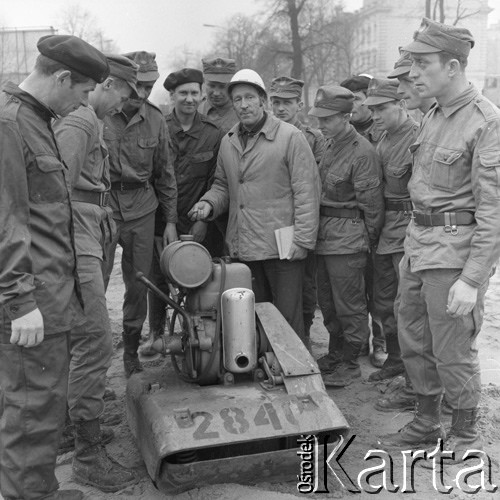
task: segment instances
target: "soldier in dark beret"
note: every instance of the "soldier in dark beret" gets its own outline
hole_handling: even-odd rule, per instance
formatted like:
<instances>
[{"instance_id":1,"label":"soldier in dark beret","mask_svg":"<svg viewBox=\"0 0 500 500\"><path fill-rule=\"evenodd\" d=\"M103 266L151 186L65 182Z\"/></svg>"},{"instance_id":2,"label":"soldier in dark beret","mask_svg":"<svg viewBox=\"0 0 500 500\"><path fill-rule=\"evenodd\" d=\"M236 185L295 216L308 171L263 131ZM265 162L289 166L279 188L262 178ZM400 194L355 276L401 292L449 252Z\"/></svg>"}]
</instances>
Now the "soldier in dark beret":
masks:
<instances>
[{"instance_id":1,"label":"soldier in dark beret","mask_svg":"<svg viewBox=\"0 0 500 500\"><path fill-rule=\"evenodd\" d=\"M143 325L147 315L147 288L135 278L137 271L149 276L153 253L156 208L160 209L166 222L162 236L163 244L175 241L177 237L175 226L177 221L177 191L173 166L169 153L167 128L162 113L148 98L159 75L155 53L144 51L123 54L139 66L137 77L137 95L130 98L124 103L122 112L104 118L104 139L109 151L110 171L110 204L117 230L106 250L105 286L107 286L113 267L116 244L122 247L122 266L125 289L123 312L124 371L127 378L132 374L143 369L138 357L138 350Z\"/></svg>"},{"instance_id":2,"label":"soldier in dark beret","mask_svg":"<svg viewBox=\"0 0 500 500\"><path fill-rule=\"evenodd\" d=\"M202 59L204 84L206 96L206 100L201 103L199 107L199 112L207 116L220 128L226 133L232 126L238 122L237 116L234 110L227 91L227 87L232 77L236 72L236 65L234 59L222 58L219 57L210 59Z\"/></svg>"},{"instance_id":3,"label":"soldier in dark beret","mask_svg":"<svg viewBox=\"0 0 500 500\"><path fill-rule=\"evenodd\" d=\"M437 104L429 110L411 151L413 155L413 172L408 187L414 211L406 234L405 253L400 266L400 285L398 323L402 356L407 371L416 393L416 409L413 420L396 433L382 437L377 445L387 448L419 449L436 446L439 439L445 439L442 448L453 454L445 460L447 464L462 462L468 450L482 450L477 424L481 385L476 337L480 332L484 307L484 299L490 277L500 256L500 188L498 179L500 142L500 111L469 83L465 70L469 53L475 44L472 35L466 28L446 25L424 18L412 42L403 49L411 53L412 63L409 75L420 95L425 98L436 97ZM453 412L450 430L446 433L441 421L440 410L443 391Z\"/></svg>"},{"instance_id":4,"label":"soldier in dark beret","mask_svg":"<svg viewBox=\"0 0 500 500\"><path fill-rule=\"evenodd\" d=\"M51 121L88 104L89 93L110 74L106 57L96 49L77 37L52 35L40 39L38 43L39 54L33 72L18 86L8 81L0 95L0 184L2 188L0 199L0 375L3 405L0 429L0 490L4 499L82 499L84 494L75 490L60 491L54 472L58 446L64 424L67 400L70 331L83 322L83 305L76 273L76 257L68 173L55 140Z\"/></svg>"},{"instance_id":5,"label":"soldier in dark beret","mask_svg":"<svg viewBox=\"0 0 500 500\"><path fill-rule=\"evenodd\" d=\"M102 136L103 119L108 115L118 113L131 95L136 96L138 65L125 56L117 55L106 55L111 74L89 94L89 106L80 108L55 124L55 131L62 156L69 170L71 181L78 274L82 277L81 290L86 308L85 312L86 320L82 326L74 328L71 333L71 358L68 393L69 421L64 431L59 450L63 454L75 447L73 462L73 477L78 482L91 485L109 492L119 490L137 481L135 475L108 457L104 443L114 438L112 429L100 426L100 418L104 410L104 395L107 369L110 365L112 353L112 333L106 303L104 281L102 272L104 243L111 241L114 224L109 203L110 176L107 149Z\"/></svg>"},{"instance_id":6,"label":"soldier in dark beret","mask_svg":"<svg viewBox=\"0 0 500 500\"><path fill-rule=\"evenodd\" d=\"M304 135L315 157L317 164L320 162L325 146L325 141L320 131L309 126L303 125L297 116L303 107L302 94L304 82L299 80L284 76L272 79L269 94L274 115L283 121L291 124L298 128ZM316 259L313 251L309 251L305 263L305 270L303 288L303 310L305 337L305 343L310 348L310 329L312 325L316 308L317 302L316 269Z\"/></svg>"},{"instance_id":7,"label":"soldier in dark beret","mask_svg":"<svg viewBox=\"0 0 500 500\"><path fill-rule=\"evenodd\" d=\"M322 186L319 229L316 250L318 266L318 300L323 313L324 323L329 333L329 353L317 361L323 373L325 385L339 387L348 385L361 375L358 357L362 347L368 340L369 334L367 306L364 275L370 249L376 245L383 222L383 205L380 162L372 145L358 133L349 121L354 101L354 94L344 87L332 85L319 88L314 104L309 114L318 118L320 128L327 142L319 167Z\"/></svg>"},{"instance_id":8,"label":"soldier in dark beret","mask_svg":"<svg viewBox=\"0 0 500 500\"><path fill-rule=\"evenodd\" d=\"M197 111L201 98L203 75L201 71L191 68L185 68L169 74L164 82L164 87L169 92L173 107L172 112L165 117L170 138L171 157L174 167L178 191L177 202L178 219L176 227L178 235L192 234L195 241L204 245L214 257L220 257L223 252L223 235L214 222L197 221L193 223L187 215L190 208L210 187L215 170L220 142L224 132L209 118ZM153 294L149 294L149 338L147 343L141 347L140 353L145 356L156 354L150 345L164 332L166 315L164 303ZM168 290L159 263L160 254L155 251L150 279L168 294ZM156 220L156 234L160 233L166 222L158 212Z\"/></svg>"}]
</instances>

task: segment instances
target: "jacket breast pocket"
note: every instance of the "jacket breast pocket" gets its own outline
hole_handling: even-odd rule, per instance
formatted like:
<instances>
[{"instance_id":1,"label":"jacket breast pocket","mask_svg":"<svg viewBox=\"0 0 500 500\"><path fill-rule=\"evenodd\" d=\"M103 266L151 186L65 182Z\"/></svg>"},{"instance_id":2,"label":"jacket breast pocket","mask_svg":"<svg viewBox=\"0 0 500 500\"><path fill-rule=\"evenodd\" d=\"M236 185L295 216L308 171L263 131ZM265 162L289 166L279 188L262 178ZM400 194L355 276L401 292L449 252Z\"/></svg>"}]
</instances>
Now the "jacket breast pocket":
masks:
<instances>
[{"instance_id":1,"label":"jacket breast pocket","mask_svg":"<svg viewBox=\"0 0 500 500\"><path fill-rule=\"evenodd\" d=\"M191 171L190 173L193 178L208 178L211 172L212 166L212 160L214 156L213 151L208 151L206 152L202 152L191 155L190 161L191 165Z\"/></svg>"},{"instance_id":2,"label":"jacket breast pocket","mask_svg":"<svg viewBox=\"0 0 500 500\"><path fill-rule=\"evenodd\" d=\"M63 165L57 157L49 155L37 155L33 163L29 165L27 170L28 180L28 187L30 200L36 203L49 203L62 202L66 200L68 196L68 192L66 182L63 171Z\"/></svg>"},{"instance_id":3,"label":"jacket breast pocket","mask_svg":"<svg viewBox=\"0 0 500 500\"><path fill-rule=\"evenodd\" d=\"M139 160L141 165L144 169L148 170L150 165L152 165L155 149L158 144L158 138L154 137L149 138L138 138L138 148Z\"/></svg>"},{"instance_id":4,"label":"jacket breast pocket","mask_svg":"<svg viewBox=\"0 0 500 500\"><path fill-rule=\"evenodd\" d=\"M463 166L464 162L463 157L463 151L444 148L437 148L434 154L431 168L430 181L432 186L445 191L453 192L460 187L463 182L465 173Z\"/></svg>"},{"instance_id":5,"label":"jacket breast pocket","mask_svg":"<svg viewBox=\"0 0 500 500\"><path fill-rule=\"evenodd\" d=\"M411 175L411 169L410 164L402 167L389 166L385 172L385 181L388 189L391 193L398 194L407 194L408 192L407 186Z\"/></svg>"},{"instance_id":6,"label":"jacket breast pocket","mask_svg":"<svg viewBox=\"0 0 500 500\"><path fill-rule=\"evenodd\" d=\"M333 173L329 172L326 176L324 181L323 188L327 198L333 201L348 201L352 199L353 189L352 184L347 180Z\"/></svg>"}]
</instances>

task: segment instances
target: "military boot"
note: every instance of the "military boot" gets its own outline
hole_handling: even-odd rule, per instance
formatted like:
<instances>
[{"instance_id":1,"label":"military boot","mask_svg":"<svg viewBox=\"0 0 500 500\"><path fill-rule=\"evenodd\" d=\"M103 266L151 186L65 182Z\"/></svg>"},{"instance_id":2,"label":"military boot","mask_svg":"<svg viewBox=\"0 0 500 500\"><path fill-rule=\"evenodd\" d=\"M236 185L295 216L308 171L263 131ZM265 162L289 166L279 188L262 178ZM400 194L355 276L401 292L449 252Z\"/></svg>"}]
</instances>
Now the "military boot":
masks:
<instances>
[{"instance_id":1,"label":"military boot","mask_svg":"<svg viewBox=\"0 0 500 500\"><path fill-rule=\"evenodd\" d=\"M415 407L416 395L408 376L405 371L405 385L392 393L390 395L379 398L375 404L375 409L383 412L402 411L413 410Z\"/></svg>"},{"instance_id":2,"label":"military boot","mask_svg":"<svg viewBox=\"0 0 500 500\"><path fill-rule=\"evenodd\" d=\"M101 441L101 432L98 418L93 420L75 424L76 439L75 448L75 452L72 469L73 473L73 479L78 483L84 485L89 485L97 488L104 492L115 492L139 481L132 471L126 469L109 457Z\"/></svg>"},{"instance_id":3,"label":"military boot","mask_svg":"<svg viewBox=\"0 0 500 500\"><path fill-rule=\"evenodd\" d=\"M453 409L452 416L452 423L444 444L444 450L453 451L455 454L455 460L447 463L458 463L463 461L464 453L468 450L483 450L483 443L481 438L477 431L477 422L478 408L471 409Z\"/></svg>"},{"instance_id":4,"label":"military boot","mask_svg":"<svg viewBox=\"0 0 500 500\"><path fill-rule=\"evenodd\" d=\"M445 439L445 432L440 420L440 415L441 395L433 396L422 395L416 394L415 412L413 420L407 424L397 432L383 436L377 441L377 446L383 449L397 449L401 448L422 449L430 444L437 444L438 439Z\"/></svg>"},{"instance_id":5,"label":"military boot","mask_svg":"<svg viewBox=\"0 0 500 500\"><path fill-rule=\"evenodd\" d=\"M127 333L123 332L122 335L124 347L124 352L123 356L124 368L126 378L129 378L132 374L143 371L143 368L138 358L138 350L140 339L140 332Z\"/></svg>"},{"instance_id":6,"label":"military boot","mask_svg":"<svg viewBox=\"0 0 500 500\"><path fill-rule=\"evenodd\" d=\"M329 353L317 359L317 363L320 371L324 373L328 373L334 371L338 364L342 361L343 355L343 345L344 341L341 335L335 336L330 336L329 349Z\"/></svg>"},{"instance_id":7,"label":"military boot","mask_svg":"<svg viewBox=\"0 0 500 500\"><path fill-rule=\"evenodd\" d=\"M395 377L404 373L405 370L400 351L398 337L393 335L386 338L386 343L387 357L383 363L381 369L370 374L368 381L375 382Z\"/></svg>"},{"instance_id":8,"label":"military boot","mask_svg":"<svg viewBox=\"0 0 500 500\"><path fill-rule=\"evenodd\" d=\"M58 448L58 456L69 452L75 449L75 429L74 424L70 423L65 425ZM105 426L101 426L101 443L104 445L110 443L114 437L114 433L113 430Z\"/></svg>"},{"instance_id":9,"label":"military boot","mask_svg":"<svg viewBox=\"0 0 500 500\"><path fill-rule=\"evenodd\" d=\"M351 343L344 341L343 355L342 360L337 366L333 372L324 376L323 378L325 386L330 387L344 387L350 384L357 378L361 378L361 371L358 360L359 353L361 349L361 344Z\"/></svg>"}]
</instances>

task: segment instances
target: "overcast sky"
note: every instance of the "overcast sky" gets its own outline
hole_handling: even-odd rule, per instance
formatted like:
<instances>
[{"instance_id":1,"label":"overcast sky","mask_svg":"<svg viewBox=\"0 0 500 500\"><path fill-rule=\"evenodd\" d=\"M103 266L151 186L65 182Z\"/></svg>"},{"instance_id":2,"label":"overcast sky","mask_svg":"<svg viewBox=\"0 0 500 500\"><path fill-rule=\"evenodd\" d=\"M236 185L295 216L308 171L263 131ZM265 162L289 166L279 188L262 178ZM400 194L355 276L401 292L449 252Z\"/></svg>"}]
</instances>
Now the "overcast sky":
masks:
<instances>
[{"instance_id":1,"label":"overcast sky","mask_svg":"<svg viewBox=\"0 0 500 500\"><path fill-rule=\"evenodd\" d=\"M0 27L31 27L60 26L62 14L68 6L75 3L87 10L95 17L97 25L104 32L105 36L115 41L122 52L145 50L156 52L161 74L158 87L171 69L167 65L174 49L203 54L204 49L209 48L217 28L204 27L203 24L224 25L225 20L237 13L251 15L263 10L266 3L262 0L0 0ZM362 6L363 0L343 0L348 11L356 10ZM497 20L500 9L500 0L489 0L489 5L495 8L494 16Z\"/></svg>"}]
</instances>

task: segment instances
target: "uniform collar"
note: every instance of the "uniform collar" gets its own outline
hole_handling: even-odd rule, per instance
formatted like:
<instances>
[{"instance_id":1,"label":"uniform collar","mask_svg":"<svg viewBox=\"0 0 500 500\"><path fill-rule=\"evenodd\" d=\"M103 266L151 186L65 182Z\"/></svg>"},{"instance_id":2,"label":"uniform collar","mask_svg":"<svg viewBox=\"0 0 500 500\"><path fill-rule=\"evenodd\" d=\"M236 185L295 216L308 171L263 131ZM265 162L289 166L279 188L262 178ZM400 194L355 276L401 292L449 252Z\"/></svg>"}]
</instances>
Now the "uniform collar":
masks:
<instances>
[{"instance_id":1,"label":"uniform collar","mask_svg":"<svg viewBox=\"0 0 500 500\"><path fill-rule=\"evenodd\" d=\"M470 83L466 90L457 96L449 102L444 106L437 105L434 109L440 109L445 117L447 118L449 117L458 110L470 103L479 93L477 89Z\"/></svg>"},{"instance_id":2,"label":"uniform collar","mask_svg":"<svg viewBox=\"0 0 500 500\"><path fill-rule=\"evenodd\" d=\"M59 119L58 115L52 110L33 96L27 92L19 88L18 86L11 82L7 82L4 87L3 90L7 93L15 97L25 104L31 107L44 121L49 122L53 119Z\"/></svg>"},{"instance_id":3,"label":"uniform collar","mask_svg":"<svg viewBox=\"0 0 500 500\"><path fill-rule=\"evenodd\" d=\"M190 128L186 132L182 127L174 109L170 115L171 122L173 123L169 124L174 134L181 132L194 138L198 139L203 128L203 124L200 113L197 110L192 124Z\"/></svg>"}]
</instances>

